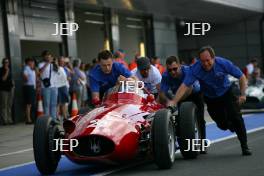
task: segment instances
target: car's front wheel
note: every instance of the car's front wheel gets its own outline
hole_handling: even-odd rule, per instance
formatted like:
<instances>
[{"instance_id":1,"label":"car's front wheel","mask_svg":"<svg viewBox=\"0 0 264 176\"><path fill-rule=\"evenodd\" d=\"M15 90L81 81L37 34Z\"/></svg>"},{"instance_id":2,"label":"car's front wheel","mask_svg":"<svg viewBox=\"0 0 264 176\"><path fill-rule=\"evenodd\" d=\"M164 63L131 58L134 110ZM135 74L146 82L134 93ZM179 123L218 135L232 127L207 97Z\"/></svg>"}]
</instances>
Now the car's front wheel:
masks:
<instances>
[{"instance_id":1,"label":"car's front wheel","mask_svg":"<svg viewBox=\"0 0 264 176\"><path fill-rule=\"evenodd\" d=\"M200 146L201 142L201 138L200 129L198 125L197 116L196 118L197 110L196 105L191 102L183 102L180 107L179 112L179 123L178 127L179 129L179 138L178 140L182 156L186 159L192 159L197 157L198 155L198 146Z\"/></svg>"},{"instance_id":2,"label":"car's front wheel","mask_svg":"<svg viewBox=\"0 0 264 176\"><path fill-rule=\"evenodd\" d=\"M60 151L51 151L56 148L55 147L55 140L53 139L59 139L60 137L60 133L59 124L55 122L48 116L43 116L39 117L36 122L34 127L33 138L33 145L35 162L38 169L42 174L53 174L55 171L58 165L61 155Z\"/></svg>"},{"instance_id":3,"label":"car's front wheel","mask_svg":"<svg viewBox=\"0 0 264 176\"><path fill-rule=\"evenodd\" d=\"M171 119L171 111L167 109L163 109L156 112L154 118L152 122L152 135L151 133L152 138L153 152L154 156L154 160L157 165L160 169L167 169L171 168L174 162L175 158L175 139L176 141L175 134L175 130L174 125Z\"/></svg>"}]
</instances>

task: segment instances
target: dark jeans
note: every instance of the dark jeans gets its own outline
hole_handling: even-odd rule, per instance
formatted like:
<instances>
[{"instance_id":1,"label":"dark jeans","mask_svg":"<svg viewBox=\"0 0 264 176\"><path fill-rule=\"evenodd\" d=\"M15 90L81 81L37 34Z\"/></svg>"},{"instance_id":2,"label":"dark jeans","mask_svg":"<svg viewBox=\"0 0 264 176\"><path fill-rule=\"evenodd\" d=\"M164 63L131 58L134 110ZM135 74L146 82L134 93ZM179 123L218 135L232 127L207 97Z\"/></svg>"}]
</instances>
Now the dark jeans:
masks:
<instances>
[{"instance_id":1,"label":"dark jeans","mask_svg":"<svg viewBox=\"0 0 264 176\"><path fill-rule=\"evenodd\" d=\"M179 103L179 107L182 102L190 101L194 103L197 107L197 118L198 126L200 130L201 134L201 139L205 139L206 137L206 130L205 125L206 123L204 119L204 103L203 96L201 92L196 92L198 93L193 93L190 95L184 100Z\"/></svg>"},{"instance_id":2,"label":"dark jeans","mask_svg":"<svg viewBox=\"0 0 264 176\"><path fill-rule=\"evenodd\" d=\"M215 121L217 125L220 129L225 130L230 129L230 131L235 131L237 135L242 147L246 147L247 145L247 137L245 125L240 111L240 107L238 103L238 98L233 94L231 87L225 94L219 97L215 98L210 98L205 96L205 101L207 105L207 109L209 114L214 121Z\"/></svg>"}]
</instances>

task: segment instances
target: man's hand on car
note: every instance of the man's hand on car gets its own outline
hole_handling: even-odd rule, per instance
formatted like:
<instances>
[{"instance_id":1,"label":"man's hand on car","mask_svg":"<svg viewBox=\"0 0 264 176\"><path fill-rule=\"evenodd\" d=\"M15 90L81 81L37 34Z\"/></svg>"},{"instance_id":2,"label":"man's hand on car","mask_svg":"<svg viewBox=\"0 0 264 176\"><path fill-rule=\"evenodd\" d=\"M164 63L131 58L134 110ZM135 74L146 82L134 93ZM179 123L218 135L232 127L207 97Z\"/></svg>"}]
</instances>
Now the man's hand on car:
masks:
<instances>
[{"instance_id":1,"label":"man's hand on car","mask_svg":"<svg viewBox=\"0 0 264 176\"><path fill-rule=\"evenodd\" d=\"M127 78L121 75L120 75L117 80L117 84L120 84L122 80L123 81L126 81L127 79Z\"/></svg>"}]
</instances>

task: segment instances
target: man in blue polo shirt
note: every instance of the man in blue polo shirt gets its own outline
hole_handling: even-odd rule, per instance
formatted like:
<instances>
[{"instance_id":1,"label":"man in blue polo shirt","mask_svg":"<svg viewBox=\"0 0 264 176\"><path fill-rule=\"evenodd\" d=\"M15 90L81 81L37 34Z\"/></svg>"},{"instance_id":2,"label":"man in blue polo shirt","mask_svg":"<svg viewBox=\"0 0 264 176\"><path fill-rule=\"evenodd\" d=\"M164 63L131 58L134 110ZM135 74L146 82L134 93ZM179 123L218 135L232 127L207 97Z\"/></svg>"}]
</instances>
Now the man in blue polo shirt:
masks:
<instances>
[{"instance_id":1,"label":"man in blue polo shirt","mask_svg":"<svg viewBox=\"0 0 264 176\"><path fill-rule=\"evenodd\" d=\"M90 88L92 93L92 102L94 105L98 105L100 103L100 99L106 91L116 85L117 82L131 80L129 79L132 75L131 72L120 63L114 62L113 61L113 56L111 52L107 50L103 50L105 51L101 51L98 55L99 64L96 65L89 73Z\"/></svg>"},{"instance_id":2,"label":"man in blue polo shirt","mask_svg":"<svg viewBox=\"0 0 264 176\"><path fill-rule=\"evenodd\" d=\"M189 68L190 70L178 90L175 96L171 102L169 102L169 105L175 105L181 100L185 93L196 80L199 80L202 92L203 92L208 111L211 117L216 123L220 129L225 130L235 131L241 144L242 155L250 155L252 154L247 144L247 135L245 126L240 110L240 105L246 101L245 91L246 87L246 77L240 70L237 66L233 65L233 63L226 59L220 57L216 57L213 49L209 46L205 46L199 50L199 58L197 62ZM228 75L231 75L239 79L240 91L240 96L237 98L232 91L230 82L228 79Z\"/></svg>"},{"instance_id":3,"label":"man in blue polo shirt","mask_svg":"<svg viewBox=\"0 0 264 176\"><path fill-rule=\"evenodd\" d=\"M180 64L180 60L176 57L175 56L171 56L166 59L166 71L163 73L161 82L161 86L160 88L161 90L159 94L159 99L161 103L166 104L171 100L172 100L178 89L182 83L184 79L188 73L189 69L189 66L185 66ZM185 95L184 101L191 101L197 106L198 112L197 118L201 134L201 138L204 139L206 138L205 122L204 117L204 105L202 93L200 91L200 85L198 81L195 81L190 90ZM202 151L199 153L206 154L206 151Z\"/></svg>"}]
</instances>

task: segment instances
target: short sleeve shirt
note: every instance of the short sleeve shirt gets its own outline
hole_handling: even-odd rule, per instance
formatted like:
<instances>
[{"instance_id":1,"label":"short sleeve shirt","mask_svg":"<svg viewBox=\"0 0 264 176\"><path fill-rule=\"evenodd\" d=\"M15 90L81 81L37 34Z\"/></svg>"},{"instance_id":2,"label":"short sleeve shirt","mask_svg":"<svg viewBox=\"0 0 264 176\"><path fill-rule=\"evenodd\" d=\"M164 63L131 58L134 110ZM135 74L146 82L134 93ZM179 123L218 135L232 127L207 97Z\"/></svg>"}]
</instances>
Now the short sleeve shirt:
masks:
<instances>
[{"instance_id":1,"label":"short sleeve shirt","mask_svg":"<svg viewBox=\"0 0 264 176\"><path fill-rule=\"evenodd\" d=\"M24 68L23 73L26 77L27 75L27 81L23 84L27 85L34 86L35 89L36 85L36 74L34 69L31 69L27 64Z\"/></svg>"},{"instance_id":2,"label":"short sleeve shirt","mask_svg":"<svg viewBox=\"0 0 264 176\"><path fill-rule=\"evenodd\" d=\"M167 71L163 73L162 77L161 86L161 91L166 94L169 90L170 91L174 94L175 94L182 83L184 79L188 73L190 69L189 66L186 66L182 65L181 68L181 76L177 78L175 78L171 77L169 73ZM200 91L200 86L199 81L195 81L193 85L192 84L193 92L195 93Z\"/></svg>"},{"instance_id":3,"label":"short sleeve shirt","mask_svg":"<svg viewBox=\"0 0 264 176\"><path fill-rule=\"evenodd\" d=\"M121 75L127 78L132 76L130 75L132 75L130 71L122 64L117 62L113 62L112 66L112 70L109 74L105 74L101 69L99 64L94 67L89 73L90 88L92 92L104 92L113 87L116 83L119 76Z\"/></svg>"},{"instance_id":4,"label":"short sleeve shirt","mask_svg":"<svg viewBox=\"0 0 264 176\"><path fill-rule=\"evenodd\" d=\"M241 70L230 61L224 58L219 57L215 57L215 62L212 69L209 71L204 70L202 67L200 60L199 60L194 64L190 67L190 70L185 78L183 82L186 86L190 86L191 85L198 79L201 87L201 91L205 94L204 95L210 98L215 98L221 96L230 88L231 84L228 78L228 75L231 75L239 79L243 74Z\"/></svg>"},{"instance_id":5,"label":"short sleeve shirt","mask_svg":"<svg viewBox=\"0 0 264 176\"><path fill-rule=\"evenodd\" d=\"M136 67L135 69L131 71L133 76L136 76L139 80L144 82L144 87L152 93L158 93L158 91L156 87L156 85L161 83L161 79L162 79L161 75L159 71L155 66L151 65L150 71L149 72L149 76L147 78L143 78L140 73L140 72Z\"/></svg>"}]
</instances>

